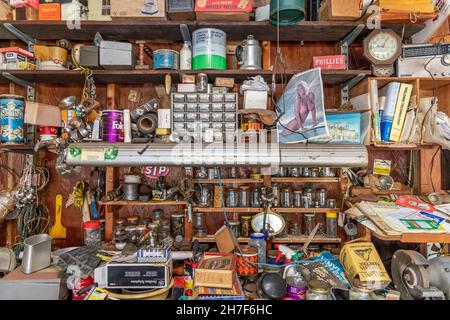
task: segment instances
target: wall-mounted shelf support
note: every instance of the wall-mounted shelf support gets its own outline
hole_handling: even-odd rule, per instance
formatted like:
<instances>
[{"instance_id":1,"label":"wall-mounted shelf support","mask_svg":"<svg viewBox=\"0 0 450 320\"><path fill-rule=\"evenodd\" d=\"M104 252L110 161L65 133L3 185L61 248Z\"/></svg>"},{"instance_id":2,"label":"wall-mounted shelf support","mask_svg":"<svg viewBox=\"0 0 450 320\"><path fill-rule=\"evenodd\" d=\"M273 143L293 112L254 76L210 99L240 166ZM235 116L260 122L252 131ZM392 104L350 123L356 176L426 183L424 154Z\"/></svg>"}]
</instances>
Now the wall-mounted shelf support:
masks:
<instances>
[{"instance_id":1,"label":"wall-mounted shelf support","mask_svg":"<svg viewBox=\"0 0 450 320\"><path fill-rule=\"evenodd\" d=\"M349 94L350 90L363 80L366 76L365 74L359 74L350 80L346 82L341 85L341 106L347 105L350 101L350 96Z\"/></svg>"},{"instance_id":2,"label":"wall-mounted shelf support","mask_svg":"<svg viewBox=\"0 0 450 320\"><path fill-rule=\"evenodd\" d=\"M349 67L349 49L352 44L364 30L365 29L365 25L364 24L360 24L354 28L344 39L340 41L341 54L345 56L346 68L348 71Z\"/></svg>"},{"instance_id":3,"label":"wall-mounted shelf support","mask_svg":"<svg viewBox=\"0 0 450 320\"><path fill-rule=\"evenodd\" d=\"M4 28L16 37L25 43L28 47L28 51L33 52L33 46L39 42L35 39L17 28L10 23L3 23Z\"/></svg>"}]
</instances>

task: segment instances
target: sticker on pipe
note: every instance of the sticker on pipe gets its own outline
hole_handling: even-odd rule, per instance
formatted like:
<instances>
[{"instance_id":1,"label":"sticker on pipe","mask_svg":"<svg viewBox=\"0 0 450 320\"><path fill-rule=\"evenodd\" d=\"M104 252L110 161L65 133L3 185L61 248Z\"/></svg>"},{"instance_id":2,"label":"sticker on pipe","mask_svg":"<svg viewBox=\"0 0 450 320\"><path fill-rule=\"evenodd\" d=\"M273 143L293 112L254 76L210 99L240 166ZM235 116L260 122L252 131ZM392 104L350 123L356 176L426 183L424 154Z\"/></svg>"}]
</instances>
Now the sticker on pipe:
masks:
<instances>
[{"instance_id":1,"label":"sticker on pipe","mask_svg":"<svg viewBox=\"0 0 450 320\"><path fill-rule=\"evenodd\" d=\"M148 166L143 168L143 174L147 177L153 179L167 176L170 170L170 167L164 166Z\"/></svg>"}]
</instances>

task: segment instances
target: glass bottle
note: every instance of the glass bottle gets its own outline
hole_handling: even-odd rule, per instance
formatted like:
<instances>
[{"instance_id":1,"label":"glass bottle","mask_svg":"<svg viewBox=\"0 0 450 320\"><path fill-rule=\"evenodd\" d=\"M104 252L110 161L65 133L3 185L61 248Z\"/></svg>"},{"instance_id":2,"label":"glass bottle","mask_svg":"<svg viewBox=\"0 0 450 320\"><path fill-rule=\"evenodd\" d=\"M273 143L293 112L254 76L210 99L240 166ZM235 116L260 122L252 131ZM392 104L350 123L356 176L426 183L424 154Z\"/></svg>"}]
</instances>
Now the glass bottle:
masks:
<instances>
[{"instance_id":1,"label":"glass bottle","mask_svg":"<svg viewBox=\"0 0 450 320\"><path fill-rule=\"evenodd\" d=\"M252 233L250 236L250 240L249 245L252 246L256 247L256 248L258 252L258 263L265 263L266 261L266 244L265 237L263 233ZM258 269L259 272L263 272L263 268L261 264L260 266L259 264Z\"/></svg>"}]
</instances>

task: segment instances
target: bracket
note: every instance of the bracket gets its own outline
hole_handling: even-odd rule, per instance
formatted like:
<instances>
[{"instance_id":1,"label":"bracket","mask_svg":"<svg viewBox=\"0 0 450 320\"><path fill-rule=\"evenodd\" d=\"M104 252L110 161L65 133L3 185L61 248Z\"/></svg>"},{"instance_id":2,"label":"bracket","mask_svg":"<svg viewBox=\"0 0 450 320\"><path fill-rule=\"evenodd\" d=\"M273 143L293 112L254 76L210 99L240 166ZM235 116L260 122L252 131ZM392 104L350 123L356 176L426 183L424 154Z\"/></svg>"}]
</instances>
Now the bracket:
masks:
<instances>
[{"instance_id":1,"label":"bracket","mask_svg":"<svg viewBox=\"0 0 450 320\"><path fill-rule=\"evenodd\" d=\"M360 74L346 82L341 85L341 106L348 104L350 101L349 93L352 88L354 87L364 79L365 79L366 75L364 74Z\"/></svg>"},{"instance_id":2,"label":"bracket","mask_svg":"<svg viewBox=\"0 0 450 320\"><path fill-rule=\"evenodd\" d=\"M37 40L25 33L18 29L10 23L3 23L3 27L11 33L16 37L24 42L28 47L28 51L33 52L33 46L37 44L39 40Z\"/></svg>"},{"instance_id":3,"label":"bracket","mask_svg":"<svg viewBox=\"0 0 450 320\"><path fill-rule=\"evenodd\" d=\"M341 55L345 55L346 68L348 71L349 67L349 49L351 45L366 27L364 24L360 24L357 26L342 40L340 42Z\"/></svg>"}]
</instances>

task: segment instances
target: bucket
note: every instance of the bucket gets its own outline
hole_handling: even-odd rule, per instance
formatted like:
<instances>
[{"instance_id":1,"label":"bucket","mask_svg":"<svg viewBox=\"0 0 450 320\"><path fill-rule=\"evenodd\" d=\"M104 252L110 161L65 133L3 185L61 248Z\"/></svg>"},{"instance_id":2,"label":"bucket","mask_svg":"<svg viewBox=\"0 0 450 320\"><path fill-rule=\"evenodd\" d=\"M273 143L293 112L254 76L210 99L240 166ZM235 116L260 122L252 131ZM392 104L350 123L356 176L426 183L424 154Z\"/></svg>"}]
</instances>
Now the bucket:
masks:
<instances>
[{"instance_id":1,"label":"bucket","mask_svg":"<svg viewBox=\"0 0 450 320\"><path fill-rule=\"evenodd\" d=\"M123 115L123 111L117 110L106 110L102 111L102 115L103 141L108 142L124 142L124 134Z\"/></svg>"},{"instance_id":2,"label":"bucket","mask_svg":"<svg viewBox=\"0 0 450 320\"><path fill-rule=\"evenodd\" d=\"M0 95L0 112L1 138L1 142L5 144L11 144L24 143L24 123L25 101L24 97L15 95Z\"/></svg>"},{"instance_id":3,"label":"bucket","mask_svg":"<svg viewBox=\"0 0 450 320\"><path fill-rule=\"evenodd\" d=\"M168 49L161 49L153 51L153 69L175 69L173 70L179 69L179 54L177 51Z\"/></svg>"},{"instance_id":4,"label":"bucket","mask_svg":"<svg viewBox=\"0 0 450 320\"><path fill-rule=\"evenodd\" d=\"M258 273L258 265L255 264L258 263L258 254L256 248L248 245L244 245L240 247L242 255L240 251L235 251L236 257L236 271L239 276L256 276Z\"/></svg>"},{"instance_id":5,"label":"bucket","mask_svg":"<svg viewBox=\"0 0 450 320\"><path fill-rule=\"evenodd\" d=\"M40 139L41 141L45 141L52 140L56 138L58 134L58 128L54 127L44 126L40 126L39 129Z\"/></svg>"},{"instance_id":6,"label":"bucket","mask_svg":"<svg viewBox=\"0 0 450 320\"><path fill-rule=\"evenodd\" d=\"M270 22L276 25L285 26L292 25L298 22L305 20L305 0L270 0ZM279 2L279 7L277 6Z\"/></svg>"},{"instance_id":7,"label":"bucket","mask_svg":"<svg viewBox=\"0 0 450 320\"><path fill-rule=\"evenodd\" d=\"M226 60L226 33L221 30L213 28L202 28L193 32L193 50L192 69L195 70L207 69L226 70L227 61Z\"/></svg>"}]
</instances>

